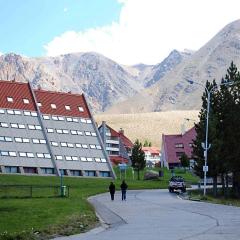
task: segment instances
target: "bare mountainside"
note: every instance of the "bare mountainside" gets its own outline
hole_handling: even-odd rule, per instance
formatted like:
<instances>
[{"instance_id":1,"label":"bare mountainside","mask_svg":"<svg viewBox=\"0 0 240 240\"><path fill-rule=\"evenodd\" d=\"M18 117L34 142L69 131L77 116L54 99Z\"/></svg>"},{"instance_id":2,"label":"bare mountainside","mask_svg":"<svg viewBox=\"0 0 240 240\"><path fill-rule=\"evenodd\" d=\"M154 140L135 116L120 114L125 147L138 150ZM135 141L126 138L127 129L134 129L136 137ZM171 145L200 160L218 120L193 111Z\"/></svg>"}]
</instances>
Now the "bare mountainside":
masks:
<instances>
[{"instance_id":1,"label":"bare mountainside","mask_svg":"<svg viewBox=\"0 0 240 240\"><path fill-rule=\"evenodd\" d=\"M102 111L113 104L117 101L123 100L137 93L138 91L144 87L138 82L136 78L123 69L119 64L97 53L76 53L72 54L68 54L57 57L28 58L13 54L2 55L0 58L0 79L7 80L14 80L24 82L28 81L32 82L34 87L40 86L44 89L62 91L66 92L70 91L76 93L84 93L87 97L94 111Z\"/></svg>"},{"instance_id":2,"label":"bare mountainside","mask_svg":"<svg viewBox=\"0 0 240 240\"><path fill-rule=\"evenodd\" d=\"M198 115L199 111L171 111L167 112L157 112L147 113L125 114L114 114L110 115L104 114L98 114L94 116L99 126L103 120L104 121L115 130L123 129L127 137L128 137L134 142L137 138L143 143L146 139L152 142L153 146L161 147L162 138L162 134L172 134L181 133L183 124L186 130L194 126L194 121L198 123ZM188 121L187 122L186 118L191 120Z\"/></svg>"},{"instance_id":3,"label":"bare mountainside","mask_svg":"<svg viewBox=\"0 0 240 240\"><path fill-rule=\"evenodd\" d=\"M34 87L40 87L47 90L62 91L66 92L70 91L74 93L84 93L88 100L94 112L101 112L107 109L117 102L125 100L139 92L147 86L151 86L156 79L149 77L158 71L161 71L161 77L182 61L181 53L175 50L165 59L163 63L155 66L151 66L142 64L134 66L122 66L100 54L90 52L88 53L75 53L63 55L56 57L27 58L13 53L0 56L0 79L5 80L14 80L24 82L31 81Z\"/></svg>"},{"instance_id":4,"label":"bare mountainside","mask_svg":"<svg viewBox=\"0 0 240 240\"><path fill-rule=\"evenodd\" d=\"M184 59L163 77L148 88L145 89L128 100L117 104L108 110L107 113L122 113L145 112L192 109L200 109L201 103L201 96L203 92L203 88L198 85L190 85L186 80L192 80L201 84L205 85L206 80L212 81L214 78L218 83L224 75L225 76L226 72L232 60L240 69L240 19L226 26L222 30L200 49L189 57Z\"/></svg>"}]
</instances>

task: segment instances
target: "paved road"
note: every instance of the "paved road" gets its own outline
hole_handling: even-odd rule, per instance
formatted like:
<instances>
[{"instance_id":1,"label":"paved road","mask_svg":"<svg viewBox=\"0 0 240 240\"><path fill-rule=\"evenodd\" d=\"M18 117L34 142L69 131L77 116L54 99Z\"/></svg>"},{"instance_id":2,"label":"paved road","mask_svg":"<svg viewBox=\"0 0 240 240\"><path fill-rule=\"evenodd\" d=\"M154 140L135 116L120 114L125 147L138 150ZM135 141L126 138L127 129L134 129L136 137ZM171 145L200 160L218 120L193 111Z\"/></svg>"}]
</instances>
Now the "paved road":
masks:
<instances>
[{"instance_id":1,"label":"paved road","mask_svg":"<svg viewBox=\"0 0 240 240\"><path fill-rule=\"evenodd\" d=\"M164 190L144 190L142 191L127 191L127 202L120 200L120 193L116 193L116 200L111 203L109 194L102 194L92 198L90 200L95 206L98 213L106 224L107 228L100 227L88 233L68 237L58 238L58 240L136 240L225 240L240 240L240 208L228 206L183 200L178 198L176 194L171 194Z\"/></svg>"}]
</instances>

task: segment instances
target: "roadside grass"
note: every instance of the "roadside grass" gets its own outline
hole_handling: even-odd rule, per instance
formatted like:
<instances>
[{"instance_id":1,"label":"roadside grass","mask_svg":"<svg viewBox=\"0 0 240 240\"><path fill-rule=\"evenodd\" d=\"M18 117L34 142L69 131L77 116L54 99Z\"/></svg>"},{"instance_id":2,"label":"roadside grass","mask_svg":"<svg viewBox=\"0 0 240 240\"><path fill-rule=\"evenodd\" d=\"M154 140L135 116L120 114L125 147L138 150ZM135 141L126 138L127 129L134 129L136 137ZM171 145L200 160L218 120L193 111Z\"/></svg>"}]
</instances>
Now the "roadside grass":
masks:
<instances>
[{"instance_id":1,"label":"roadside grass","mask_svg":"<svg viewBox=\"0 0 240 240\"><path fill-rule=\"evenodd\" d=\"M87 201L87 197L108 191L108 187L111 179L91 178L78 178L64 177L63 184L70 187L70 195L68 198L54 197L20 198L0 198L0 239L48 239L55 236L76 234L87 231L98 224L98 220L91 205ZM164 176L156 180L142 180L144 172L141 172L140 177L141 180L136 180L136 172L133 180L132 173L132 169L126 170L126 179L124 173L122 173L122 179L125 178L130 190L137 189L152 189L167 188L169 179L172 173L164 168ZM60 185L60 177L54 177L27 176L11 175L0 175L0 185L43 185L47 186L52 185ZM197 178L188 173L180 172L178 174L176 169L176 174L181 175L188 181L197 182ZM120 173L118 168L114 168L118 179L114 181L118 191L120 189L121 179L119 179ZM159 171L158 168L153 170Z\"/></svg>"},{"instance_id":2,"label":"roadside grass","mask_svg":"<svg viewBox=\"0 0 240 240\"><path fill-rule=\"evenodd\" d=\"M207 189L206 194L206 196L203 196L203 189L201 190L196 189L198 190L189 190L188 192L189 198L190 200L199 201L203 201L211 203L227 205L231 206L235 206L240 207L240 199L236 198L231 196L227 198L225 198L222 194L218 193L217 197L214 197L211 189Z\"/></svg>"}]
</instances>

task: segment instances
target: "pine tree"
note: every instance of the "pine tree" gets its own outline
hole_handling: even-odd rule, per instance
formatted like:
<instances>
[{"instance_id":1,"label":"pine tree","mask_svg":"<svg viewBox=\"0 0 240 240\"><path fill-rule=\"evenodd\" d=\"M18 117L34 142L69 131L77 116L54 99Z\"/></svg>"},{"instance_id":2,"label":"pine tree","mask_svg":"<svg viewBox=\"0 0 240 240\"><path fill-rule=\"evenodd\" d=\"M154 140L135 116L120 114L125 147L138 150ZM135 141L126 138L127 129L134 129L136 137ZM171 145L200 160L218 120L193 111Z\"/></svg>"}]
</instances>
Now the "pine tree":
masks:
<instances>
[{"instance_id":1,"label":"pine tree","mask_svg":"<svg viewBox=\"0 0 240 240\"><path fill-rule=\"evenodd\" d=\"M132 149L132 157L131 155L132 166L138 173L138 181L140 178L140 170L143 170L145 168L146 164L144 152L142 150L142 145L139 141L138 139L137 139L134 144L133 148Z\"/></svg>"}]
</instances>

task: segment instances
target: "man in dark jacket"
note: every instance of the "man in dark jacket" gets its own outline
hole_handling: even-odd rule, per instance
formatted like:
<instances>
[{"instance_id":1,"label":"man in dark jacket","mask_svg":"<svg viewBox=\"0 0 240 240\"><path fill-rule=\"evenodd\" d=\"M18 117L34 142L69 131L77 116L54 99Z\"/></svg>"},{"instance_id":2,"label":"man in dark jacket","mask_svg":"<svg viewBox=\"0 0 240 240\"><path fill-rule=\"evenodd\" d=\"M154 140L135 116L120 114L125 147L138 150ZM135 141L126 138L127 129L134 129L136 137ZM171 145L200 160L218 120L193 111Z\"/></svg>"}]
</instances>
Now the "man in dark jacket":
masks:
<instances>
[{"instance_id":1,"label":"man in dark jacket","mask_svg":"<svg viewBox=\"0 0 240 240\"><path fill-rule=\"evenodd\" d=\"M113 182L111 182L109 186L109 190L111 197L112 202L114 199L115 190L115 186Z\"/></svg>"},{"instance_id":2,"label":"man in dark jacket","mask_svg":"<svg viewBox=\"0 0 240 240\"><path fill-rule=\"evenodd\" d=\"M125 200L126 202L126 193L128 186L123 179L121 186L120 184L120 186L122 194L122 201Z\"/></svg>"}]
</instances>

